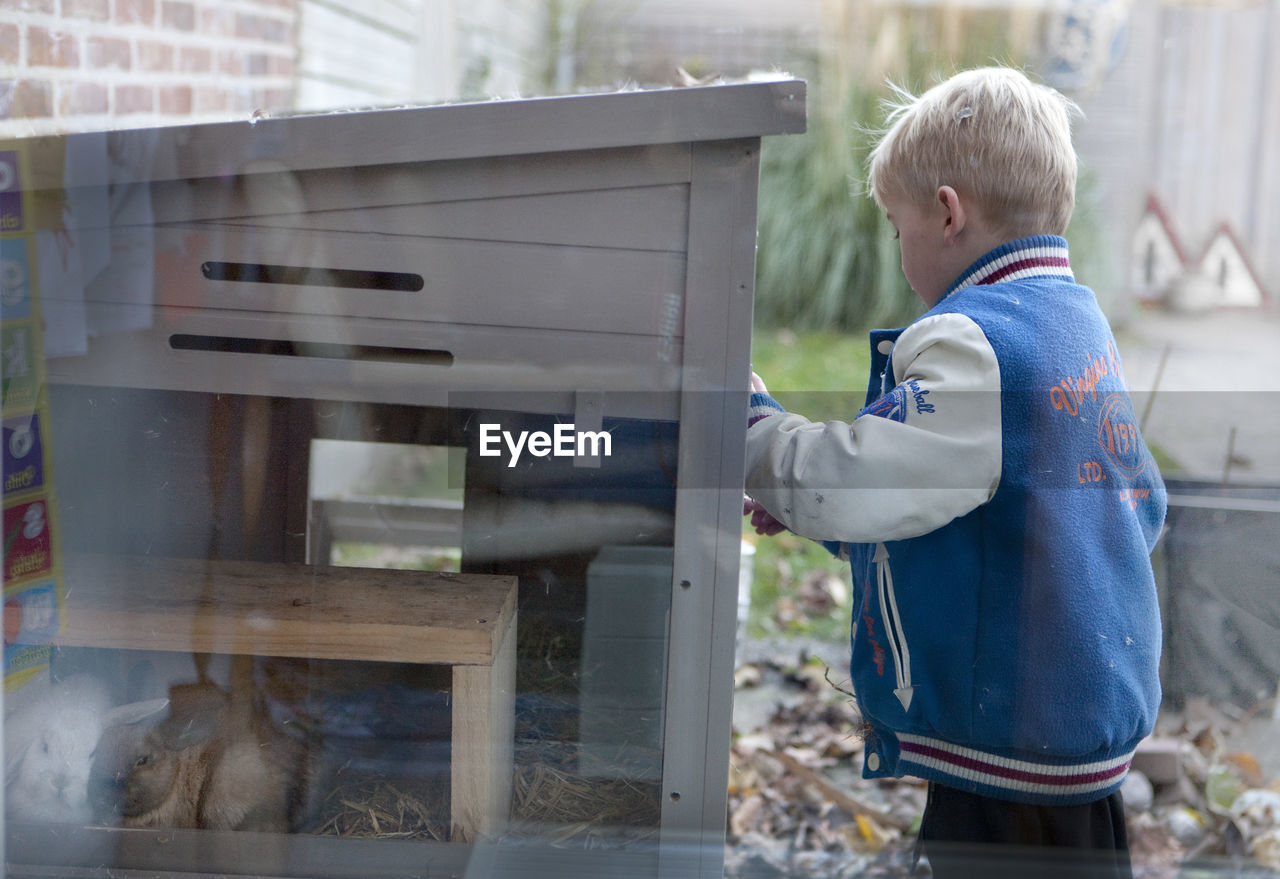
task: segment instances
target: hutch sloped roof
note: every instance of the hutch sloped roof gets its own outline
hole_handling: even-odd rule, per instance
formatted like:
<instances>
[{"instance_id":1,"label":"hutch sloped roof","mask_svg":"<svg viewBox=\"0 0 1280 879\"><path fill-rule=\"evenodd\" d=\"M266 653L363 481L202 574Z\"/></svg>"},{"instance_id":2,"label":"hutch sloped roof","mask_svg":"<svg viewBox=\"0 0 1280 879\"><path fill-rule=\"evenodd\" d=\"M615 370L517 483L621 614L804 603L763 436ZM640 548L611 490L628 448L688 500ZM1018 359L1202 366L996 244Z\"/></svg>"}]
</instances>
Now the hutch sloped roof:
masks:
<instances>
[{"instance_id":1,"label":"hutch sloped roof","mask_svg":"<svg viewBox=\"0 0 1280 879\"><path fill-rule=\"evenodd\" d=\"M146 170L115 168L104 184L215 177L244 173L246 159L286 159L289 170L353 167L669 143L710 141L801 132L805 129L805 82L791 79L515 100L248 118L244 121L115 131L107 136L125 141L136 139L159 159ZM36 167L32 189L62 187L61 167L53 171ZM101 133L63 135L32 140L101 137Z\"/></svg>"}]
</instances>

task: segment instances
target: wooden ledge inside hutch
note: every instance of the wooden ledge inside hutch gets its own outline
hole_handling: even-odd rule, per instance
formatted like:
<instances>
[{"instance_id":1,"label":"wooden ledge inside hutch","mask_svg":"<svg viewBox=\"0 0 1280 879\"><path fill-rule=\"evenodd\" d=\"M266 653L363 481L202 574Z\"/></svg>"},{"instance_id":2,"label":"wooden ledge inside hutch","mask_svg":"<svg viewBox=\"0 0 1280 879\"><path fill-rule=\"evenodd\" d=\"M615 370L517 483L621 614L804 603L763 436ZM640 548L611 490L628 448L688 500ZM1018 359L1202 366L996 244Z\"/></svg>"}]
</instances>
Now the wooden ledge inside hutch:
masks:
<instances>
[{"instance_id":1,"label":"wooden ledge inside hutch","mask_svg":"<svg viewBox=\"0 0 1280 879\"><path fill-rule=\"evenodd\" d=\"M454 840L469 840L498 832L508 817L513 764L515 661L516 577L161 557L64 554L64 626L57 645L449 665L452 669L451 820Z\"/></svg>"}]
</instances>

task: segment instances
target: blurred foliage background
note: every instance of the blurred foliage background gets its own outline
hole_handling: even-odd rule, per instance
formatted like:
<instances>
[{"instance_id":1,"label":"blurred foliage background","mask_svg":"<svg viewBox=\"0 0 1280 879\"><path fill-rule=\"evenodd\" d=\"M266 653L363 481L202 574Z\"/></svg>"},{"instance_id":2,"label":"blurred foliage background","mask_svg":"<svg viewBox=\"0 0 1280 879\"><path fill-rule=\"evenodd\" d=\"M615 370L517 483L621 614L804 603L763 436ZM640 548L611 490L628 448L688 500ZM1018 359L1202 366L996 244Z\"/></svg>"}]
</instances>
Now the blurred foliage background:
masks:
<instances>
[{"instance_id":1,"label":"blurred foliage background","mask_svg":"<svg viewBox=\"0 0 1280 879\"><path fill-rule=\"evenodd\" d=\"M808 79L808 132L802 136L767 138L762 148L755 323L765 331L785 326L795 331L826 330L861 331L873 326L901 326L921 311L902 274L891 227L864 189L864 167L892 94L890 82L917 94L961 69L998 63L1031 70L1039 40L1041 11L1027 8L967 8L956 5L896 6L855 2L828 5L829 24L809 71L796 71ZM1087 235L1091 225L1082 212L1070 236ZM1088 241L1080 241L1076 251L1089 252ZM1077 199L1083 209L1089 199Z\"/></svg>"}]
</instances>

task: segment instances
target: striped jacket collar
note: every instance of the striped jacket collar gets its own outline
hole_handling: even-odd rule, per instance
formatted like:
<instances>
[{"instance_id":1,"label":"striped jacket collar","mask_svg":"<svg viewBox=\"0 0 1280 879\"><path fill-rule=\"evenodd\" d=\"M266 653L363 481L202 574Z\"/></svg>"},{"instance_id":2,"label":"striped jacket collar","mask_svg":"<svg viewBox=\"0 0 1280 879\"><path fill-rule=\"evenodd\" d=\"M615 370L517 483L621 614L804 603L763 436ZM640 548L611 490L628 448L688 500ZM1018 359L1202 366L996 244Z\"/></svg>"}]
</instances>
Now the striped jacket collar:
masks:
<instances>
[{"instance_id":1,"label":"striped jacket collar","mask_svg":"<svg viewBox=\"0 0 1280 879\"><path fill-rule=\"evenodd\" d=\"M1052 235L1040 235L1022 238L1002 244L977 260L963 273L942 298L967 287L1035 277L1056 277L1075 281L1069 263L1067 242L1063 237Z\"/></svg>"}]
</instances>

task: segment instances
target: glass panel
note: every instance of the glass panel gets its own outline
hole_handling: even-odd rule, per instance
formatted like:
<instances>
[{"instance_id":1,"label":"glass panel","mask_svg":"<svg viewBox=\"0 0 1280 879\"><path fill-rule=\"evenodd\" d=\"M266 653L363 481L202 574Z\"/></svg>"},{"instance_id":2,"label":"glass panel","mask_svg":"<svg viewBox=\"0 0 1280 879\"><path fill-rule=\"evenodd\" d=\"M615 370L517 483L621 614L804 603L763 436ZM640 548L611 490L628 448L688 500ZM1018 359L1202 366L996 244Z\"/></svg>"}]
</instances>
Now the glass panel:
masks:
<instances>
[{"instance_id":1,"label":"glass panel","mask_svg":"<svg viewBox=\"0 0 1280 879\"><path fill-rule=\"evenodd\" d=\"M312 445L309 488L308 557L317 563L359 567L385 567L445 571L460 571L465 450L441 446L401 446L351 441L313 440Z\"/></svg>"},{"instance_id":2,"label":"glass panel","mask_svg":"<svg viewBox=\"0 0 1280 879\"><path fill-rule=\"evenodd\" d=\"M506 458L482 458L470 423L555 436L556 416L511 412L455 412L196 393L50 384L47 435L54 438L62 612L68 621L39 676L10 695L11 717L44 717L60 692L93 680L107 703L146 715L106 729L79 788L28 809L21 786L10 789L10 831L20 852L30 824L285 831L337 838L457 841L473 837L456 812L493 805L458 801L457 785L503 784L493 772L509 773L510 815L503 832L585 846L606 838L657 839L673 530L675 423L606 418L611 457L594 471L547 455L510 468ZM504 687L488 643L514 637L514 687L497 710L459 688ZM355 412L342 436L425 436L429 444L337 440L316 435ZM515 631L505 634L481 618L457 620L457 604L519 617ZM398 661L398 639L440 638L421 662ZM272 756L240 762L234 755L248 742ZM22 632L36 631L36 600L27 598ZM519 584L505 608L492 583ZM459 741L464 736L506 735L505 743ZM227 798L195 801L211 784ZM433 631L403 633L403 624Z\"/></svg>"},{"instance_id":3,"label":"glass panel","mask_svg":"<svg viewBox=\"0 0 1280 879\"><path fill-rule=\"evenodd\" d=\"M680 315L684 252L655 249L652 235L632 247L604 222L563 224L551 240L515 241L521 214L486 241L483 222L459 240L442 231L390 237L379 225L381 209L435 212L433 185L476 189L468 209L458 193L440 210L484 214L501 184L485 165L362 170L373 187L355 191L317 171L147 183L166 168L127 151L142 142L71 139L71 146L132 165L139 182L59 191L20 189L23 210L56 197L82 210L65 234L75 254L100 259L92 281L30 269L58 256L59 236L41 228L5 241L5 329L6 843L13 863L58 867L303 875L405 875L406 864L431 863L456 876L471 843L500 836L577 848L638 845L646 871L657 868L678 467ZM555 190L564 165L535 160L518 187ZM683 229L688 190L675 186L650 202ZM289 196L330 207L281 226L276 212ZM607 282L651 297L610 310L597 301ZM518 293L550 304L529 314L508 304ZM524 220L571 209L552 197ZM592 330L591 311L610 315L612 330Z\"/></svg>"}]
</instances>

